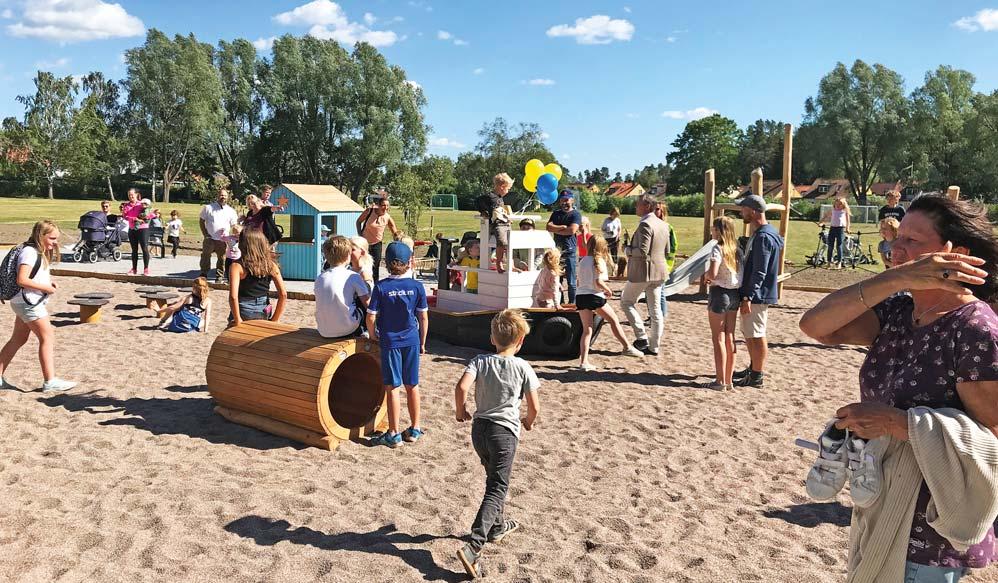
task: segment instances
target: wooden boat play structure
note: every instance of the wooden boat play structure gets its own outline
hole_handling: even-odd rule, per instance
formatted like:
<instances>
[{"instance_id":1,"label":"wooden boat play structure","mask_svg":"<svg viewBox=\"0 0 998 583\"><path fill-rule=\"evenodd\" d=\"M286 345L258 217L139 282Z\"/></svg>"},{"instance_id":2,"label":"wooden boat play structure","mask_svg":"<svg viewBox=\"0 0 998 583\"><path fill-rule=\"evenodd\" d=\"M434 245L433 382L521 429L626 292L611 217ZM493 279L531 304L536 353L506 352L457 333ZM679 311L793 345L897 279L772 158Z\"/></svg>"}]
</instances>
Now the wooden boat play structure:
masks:
<instances>
[{"instance_id":1,"label":"wooden boat play structure","mask_svg":"<svg viewBox=\"0 0 998 583\"><path fill-rule=\"evenodd\" d=\"M384 391L381 384L380 355L377 344L361 338L332 341L322 337L316 331L255 319L226 330L215 339L207 360L206 371L207 386L216 403L215 411L230 421L328 450L335 449L341 441L358 438L387 427Z\"/></svg>"}]
</instances>

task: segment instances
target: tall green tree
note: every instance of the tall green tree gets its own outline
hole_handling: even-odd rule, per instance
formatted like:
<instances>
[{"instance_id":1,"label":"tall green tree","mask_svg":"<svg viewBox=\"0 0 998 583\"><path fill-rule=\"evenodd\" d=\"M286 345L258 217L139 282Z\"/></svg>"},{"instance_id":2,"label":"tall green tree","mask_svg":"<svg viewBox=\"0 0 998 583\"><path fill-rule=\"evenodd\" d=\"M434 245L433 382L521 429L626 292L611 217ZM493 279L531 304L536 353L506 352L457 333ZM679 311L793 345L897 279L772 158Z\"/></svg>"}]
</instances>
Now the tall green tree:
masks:
<instances>
[{"instance_id":1,"label":"tall green tree","mask_svg":"<svg viewBox=\"0 0 998 583\"><path fill-rule=\"evenodd\" d=\"M39 71L34 80L36 91L34 95L17 96L17 101L25 106L24 132L20 136L20 147L27 148L30 153L28 161L33 174L47 183L49 199L54 199L54 180L68 169L73 151L73 120L76 112L75 101L78 85L71 76L58 78L48 72Z\"/></svg>"},{"instance_id":2,"label":"tall green tree","mask_svg":"<svg viewBox=\"0 0 998 583\"><path fill-rule=\"evenodd\" d=\"M193 34L186 36L177 35L172 40L156 29L149 29L143 46L126 51L127 76L124 85L127 89L134 139L141 147L135 151L154 172L161 169L163 184L163 202L169 202L171 185L182 175L193 152L214 142L222 122L222 89L220 79L213 65L213 48L198 41Z\"/></svg>"},{"instance_id":3,"label":"tall green tree","mask_svg":"<svg viewBox=\"0 0 998 583\"><path fill-rule=\"evenodd\" d=\"M439 185L446 181L453 170L453 163L449 158L438 156L429 156L413 165L401 164L389 170L387 177L387 187L391 195L393 205L402 210L405 230L414 239L419 238L418 224L423 211L429 207L431 195L438 192Z\"/></svg>"},{"instance_id":4,"label":"tall green tree","mask_svg":"<svg viewBox=\"0 0 998 583\"><path fill-rule=\"evenodd\" d=\"M737 162L742 133L734 121L719 114L714 114L707 117L689 122L682 133L672 142L673 151L667 155L667 161L672 169L670 176L670 189L683 194L701 192L703 188L703 176L705 171L711 168L715 169L715 182L719 190L738 184Z\"/></svg>"},{"instance_id":5,"label":"tall green tree","mask_svg":"<svg viewBox=\"0 0 998 583\"><path fill-rule=\"evenodd\" d=\"M234 194L241 194L250 178L250 168L253 144L257 140L261 128L263 101L257 89L257 55L255 47L246 39L238 39L232 42L220 41L214 55L214 61L221 84L222 118L220 129L215 136L214 152L221 170L229 179Z\"/></svg>"},{"instance_id":6,"label":"tall green tree","mask_svg":"<svg viewBox=\"0 0 998 583\"><path fill-rule=\"evenodd\" d=\"M882 164L891 159L902 145L909 113L901 76L880 64L871 66L858 59L849 69L841 62L819 82L818 95L805 101L805 123L813 125L822 140L828 142L835 157L839 160L859 203L865 206L868 192Z\"/></svg>"},{"instance_id":7,"label":"tall green tree","mask_svg":"<svg viewBox=\"0 0 998 583\"><path fill-rule=\"evenodd\" d=\"M974 98L974 114L968 125L968 132L970 141L969 184L970 192L990 202L998 202L998 90L988 94L977 93Z\"/></svg>"},{"instance_id":8,"label":"tall green tree","mask_svg":"<svg viewBox=\"0 0 998 583\"><path fill-rule=\"evenodd\" d=\"M493 177L500 173L508 173L514 180L514 185L511 190L512 196L506 196L516 206L533 195L523 188L524 168L527 161L536 158L548 163L557 161L544 142L544 133L537 123L520 123L512 126L503 117L497 117L492 121L484 124L478 133L480 140L474 151L481 157L478 173L467 186L475 196L491 191L493 187ZM457 162L460 166L461 157Z\"/></svg>"},{"instance_id":9,"label":"tall green tree","mask_svg":"<svg viewBox=\"0 0 998 583\"><path fill-rule=\"evenodd\" d=\"M742 135L739 145L738 167L739 179L747 184L752 171L757 168L762 168L765 177L774 179L782 177L783 157L783 122L760 119L747 127Z\"/></svg>"},{"instance_id":10,"label":"tall green tree","mask_svg":"<svg viewBox=\"0 0 998 583\"><path fill-rule=\"evenodd\" d=\"M110 198L114 200L112 177L120 173L122 167L130 162L124 135L125 130L119 85L113 81L106 79L100 71L94 71L85 76L82 81L83 90L86 96L74 118L72 140L74 145L70 163L73 176L92 181L101 180L105 182Z\"/></svg>"},{"instance_id":11,"label":"tall green tree","mask_svg":"<svg viewBox=\"0 0 998 583\"><path fill-rule=\"evenodd\" d=\"M969 186L969 168L972 158L968 125L974 116L974 90L975 77L971 73L946 66L940 66L934 71L926 74L924 84L912 93L912 130L911 134L915 167L928 181L929 186L943 190L950 185Z\"/></svg>"}]
</instances>

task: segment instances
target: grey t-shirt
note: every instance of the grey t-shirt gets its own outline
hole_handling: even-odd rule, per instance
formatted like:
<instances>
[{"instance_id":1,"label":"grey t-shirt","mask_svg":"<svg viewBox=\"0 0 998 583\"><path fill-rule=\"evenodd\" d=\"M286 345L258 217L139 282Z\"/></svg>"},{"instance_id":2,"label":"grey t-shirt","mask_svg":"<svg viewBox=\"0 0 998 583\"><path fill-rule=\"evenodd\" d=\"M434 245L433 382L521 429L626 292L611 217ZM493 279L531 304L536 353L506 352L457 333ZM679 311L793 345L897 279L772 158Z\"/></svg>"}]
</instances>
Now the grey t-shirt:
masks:
<instances>
[{"instance_id":1,"label":"grey t-shirt","mask_svg":"<svg viewBox=\"0 0 998 583\"><path fill-rule=\"evenodd\" d=\"M518 357L506 357L495 354L486 354L475 357L468 365L465 372L475 380L475 393L476 411L473 418L487 420L507 428L518 438L520 434L520 406L525 393L538 390L540 383L531 366L524 360Z\"/></svg>"}]
</instances>

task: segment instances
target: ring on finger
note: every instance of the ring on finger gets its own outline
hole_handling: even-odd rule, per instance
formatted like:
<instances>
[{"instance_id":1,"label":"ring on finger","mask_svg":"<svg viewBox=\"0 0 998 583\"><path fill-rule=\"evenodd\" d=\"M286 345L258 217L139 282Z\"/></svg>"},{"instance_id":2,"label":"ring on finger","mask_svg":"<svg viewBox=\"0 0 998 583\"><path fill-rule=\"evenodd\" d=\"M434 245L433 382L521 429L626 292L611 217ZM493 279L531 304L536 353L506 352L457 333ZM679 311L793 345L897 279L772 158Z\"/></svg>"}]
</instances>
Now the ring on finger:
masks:
<instances>
[{"instance_id":1,"label":"ring on finger","mask_svg":"<svg viewBox=\"0 0 998 583\"><path fill-rule=\"evenodd\" d=\"M948 269L944 269L941 274L943 279L949 279L950 277L950 272Z\"/></svg>"}]
</instances>

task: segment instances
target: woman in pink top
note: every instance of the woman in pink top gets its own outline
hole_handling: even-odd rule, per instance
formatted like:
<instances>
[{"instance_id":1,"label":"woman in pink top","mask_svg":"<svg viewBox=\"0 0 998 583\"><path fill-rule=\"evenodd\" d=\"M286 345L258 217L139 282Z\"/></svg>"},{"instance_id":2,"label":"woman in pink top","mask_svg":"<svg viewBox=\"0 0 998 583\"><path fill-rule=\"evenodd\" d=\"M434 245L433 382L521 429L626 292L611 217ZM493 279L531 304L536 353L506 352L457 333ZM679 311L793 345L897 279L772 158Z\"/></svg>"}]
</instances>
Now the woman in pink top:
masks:
<instances>
[{"instance_id":1,"label":"woman in pink top","mask_svg":"<svg viewBox=\"0 0 998 583\"><path fill-rule=\"evenodd\" d=\"M138 251L141 247L144 267L144 275L149 275L149 264L150 260L149 247L149 223L146 216L146 209L139 199L138 192L133 188L128 191L128 202L123 206L122 217L129 223L128 238L131 248L131 257L132 267L128 274L135 275L137 271Z\"/></svg>"},{"instance_id":2,"label":"woman in pink top","mask_svg":"<svg viewBox=\"0 0 998 583\"><path fill-rule=\"evenodd\" d=\"M389 205L387 197L381 197L371 206L366 209L359 217L356 224L358 234L367 240L369 247L368 251L373 263L373 275L375 284L379 281L379 270L382 257L382 243L386 227L391 231L395 240L399 239L402 234L391 217L388 213Z\"/></svg>"}]
</instances>

